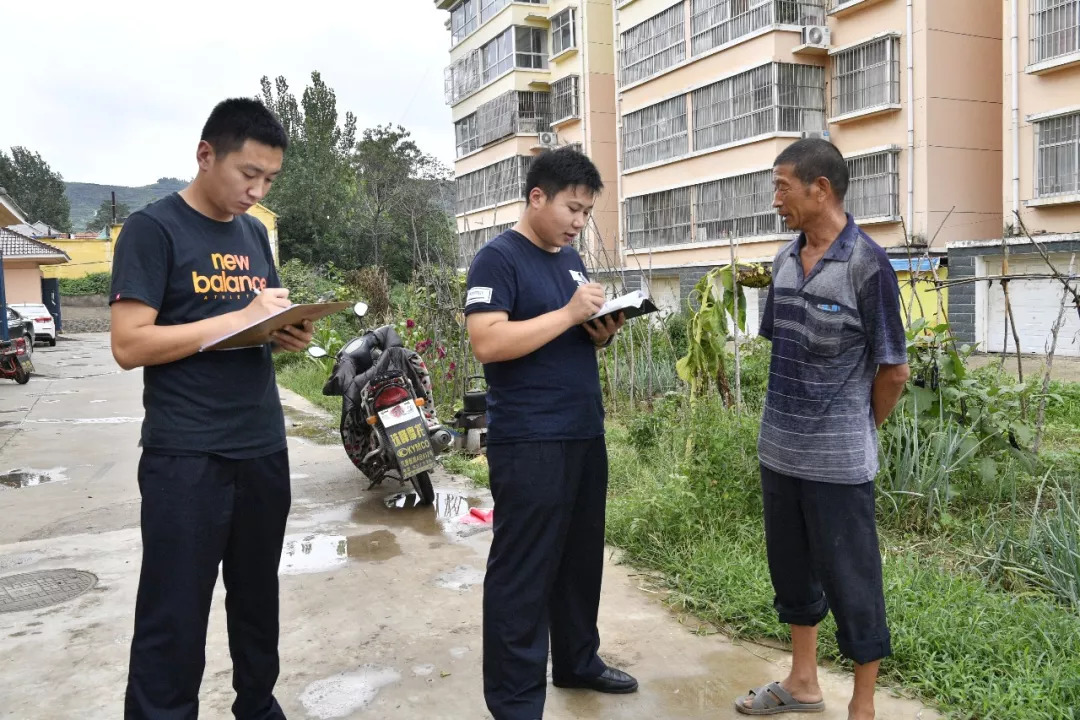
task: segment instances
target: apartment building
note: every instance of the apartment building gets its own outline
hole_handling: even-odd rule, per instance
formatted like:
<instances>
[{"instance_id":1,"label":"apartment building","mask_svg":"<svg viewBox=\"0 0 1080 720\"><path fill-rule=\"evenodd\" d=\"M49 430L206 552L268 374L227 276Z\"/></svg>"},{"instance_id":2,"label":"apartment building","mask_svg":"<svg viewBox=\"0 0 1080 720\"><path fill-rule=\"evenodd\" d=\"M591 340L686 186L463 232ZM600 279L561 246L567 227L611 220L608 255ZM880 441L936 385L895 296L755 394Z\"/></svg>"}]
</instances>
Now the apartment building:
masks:
<instances>
[{"instance_id":1,"label":"apartment building","mask_svg":"<svg viewBox=\"0 0 1080 720\"><path fill-rule=\"evenodd\" d=\"M772 208L771 164L784 147L802 136L824 136L837 145L852 170L846 207L878 242L893 249L904 245L905 229L916 245L933 241L934 255L943 254L948 242L1000 236L1002 221L999 180L1002 160L1001 49L1001 5L997 0L625 0L616 4L619 140L619 191L623 209L620 232L622 266L629 275L643 277L660 303L673 309L683 304L692 285L711 267L728 262L734 244L740 259L768 262L791 236ZM898 273L909 270L898 254Z\"/></svg>"},{"instance_id":2,"label":"apartment building","mask_svg":"<svg viewBox=\"0 0 1080 720\"><path fill-rule=\"evenodd\" d=\"M1009 244L1008 274L1047 274L1051 271L1038 249L1022 233L1021 224L1042 246L1059 272L1067 273L1074 254L1078 256L1073 274L1080 274L1080 0L1003 0L1001 95L1004 99L1002 144L1004 155L1001 193L1005 230L994 239L954 242L948 251L951 277L999 277L1004 269L1002 242ZM1000 282L979 281L950 290L950 313L954 330L964 340L992 352L1016 349ZM1045 353L1060 307L1063 286L1055 279L1010 280L1009 291L1015 327L1022 352ZM1080 319L1072 309L1065 314L1056 353L1080 357Z\"/></svg>"},{"instance_id":3,"label":"apartment building","mask_svg":"<svg viewBox=\"0 0 1080 720\"><path fill-rule=\"evenodd\" d=\"M599 197L593 221L578 243L587 263L593 268L616 256L618 217L613 19L611 0L435 0L436 8L450 12L447 24L451 36L450 63L445 72L445 97L452 110L456 147L457 215L462 267L466 267L479 247L516 222L524 207L525 174L532 157L542 149L573 144L591 157L598 167L608 189Z\"/></svg>"}]
</instances>

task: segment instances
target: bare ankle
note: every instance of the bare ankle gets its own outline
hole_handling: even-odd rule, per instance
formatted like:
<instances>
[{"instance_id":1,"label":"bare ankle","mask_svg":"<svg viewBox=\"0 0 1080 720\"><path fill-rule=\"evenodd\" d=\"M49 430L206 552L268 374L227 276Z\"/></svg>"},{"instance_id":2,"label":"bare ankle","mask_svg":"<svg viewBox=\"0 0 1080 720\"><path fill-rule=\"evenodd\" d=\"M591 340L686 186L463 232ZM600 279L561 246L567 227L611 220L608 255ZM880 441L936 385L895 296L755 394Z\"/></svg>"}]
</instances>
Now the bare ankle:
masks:
<instances>
[{"instance_id":1,"label":"bare ankle","mask_svg":"<svg viewBox=\"0 0 1080 720\"><path fill-rule=\"evenodd\" d=\"M872 698L869 702L852 700L849 704L849 709L848 720L875 720L876 713Z\"/></svg>"},{"instance_id":2,"label":"bare ankle","mask_svg":"<svg viewBox=\"0 0 1080 720\"><path fill-rule=\"evenodd\" d=\"M781 686L790 693L797 700L801 702L816 702L822 699L822 694L816 673L810 674L801 674L797 675L792 673L785 680L781 682Z\"/></svg>"}]
</instances>

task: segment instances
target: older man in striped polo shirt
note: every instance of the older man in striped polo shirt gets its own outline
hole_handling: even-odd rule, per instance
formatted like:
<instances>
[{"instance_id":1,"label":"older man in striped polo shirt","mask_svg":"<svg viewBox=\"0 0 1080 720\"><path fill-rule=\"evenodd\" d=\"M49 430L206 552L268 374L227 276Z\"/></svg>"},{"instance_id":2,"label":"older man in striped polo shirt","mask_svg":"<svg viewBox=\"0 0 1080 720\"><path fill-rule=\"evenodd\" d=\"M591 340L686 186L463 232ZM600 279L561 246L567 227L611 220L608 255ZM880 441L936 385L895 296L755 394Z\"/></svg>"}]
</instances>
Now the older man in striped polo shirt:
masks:
<instances>
[{"instance_id":1,"label":"older man in striped polo shirt","mask_svg":"<svg viewBox=\"0 0 1080 720\"><path fill-rule=\"evenodd\" d=\"M842 207L850 176L841 153L826 140L806 139L790 145L774 162L775 206L790 228L802 233L777 254L760 333L773 341L769 382L759 440L768 562L780 621L792 625L793 665L788 678L758 688L736 702L736 708L747 714L821 710L824 706L817 676L817 626L831 608L836 621L839 649L855 663L855 688L849 707L849 720L871 720L874 716L874 691L880 660L890 654L874 509L874 478L878 469L877 430L896 406L909 374L896 276L883 249L866 235Z\"/></svg>"}]
</instances>

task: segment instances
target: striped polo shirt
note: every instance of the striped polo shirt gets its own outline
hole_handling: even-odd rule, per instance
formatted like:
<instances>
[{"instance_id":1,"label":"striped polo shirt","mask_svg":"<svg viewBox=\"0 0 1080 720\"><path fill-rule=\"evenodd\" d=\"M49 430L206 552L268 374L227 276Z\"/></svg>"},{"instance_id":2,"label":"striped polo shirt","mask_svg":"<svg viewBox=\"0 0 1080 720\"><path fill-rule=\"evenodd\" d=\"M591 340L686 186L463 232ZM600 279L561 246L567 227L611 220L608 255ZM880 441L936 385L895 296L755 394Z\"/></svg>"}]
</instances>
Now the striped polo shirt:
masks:
<instances>
[{"instance_id":1,"label":"striped polo shirt","mask_svg":"<svg viewBox=\"0 0 1080 720\"><path fill-rule=\"evenodd\" d=\"M760 462L775 472L807 480L856 485L873 479L878 471L877 434L871 406L871 392L878 365L907 363L906 338L901 315L898 281L884 250L866 235L848 214L846 226L811 272L805 276L799 253L806 241L804 234L781 249L773 263L773 275L759 333L772 341L770 372L758 446Z\"/></svg>"}]
</instances>

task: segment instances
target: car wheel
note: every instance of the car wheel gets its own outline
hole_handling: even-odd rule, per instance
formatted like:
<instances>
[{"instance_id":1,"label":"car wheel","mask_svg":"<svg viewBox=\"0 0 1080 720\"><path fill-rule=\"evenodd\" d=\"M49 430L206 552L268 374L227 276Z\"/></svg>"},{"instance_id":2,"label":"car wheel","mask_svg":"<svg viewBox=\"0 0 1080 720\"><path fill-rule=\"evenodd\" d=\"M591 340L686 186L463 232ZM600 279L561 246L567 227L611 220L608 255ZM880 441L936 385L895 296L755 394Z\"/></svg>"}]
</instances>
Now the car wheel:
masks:
<instances>
[{"instance_id":1,"label":"car wheel","mask_svg":"<svg viewBox=\"0 0 1080 720\"><path fill-rule=\"evenodd\" d=\"M57 343L57 341L55 337L49 339L48 343L50 347L55 347Z\"/></svg>"}]
</instances>

